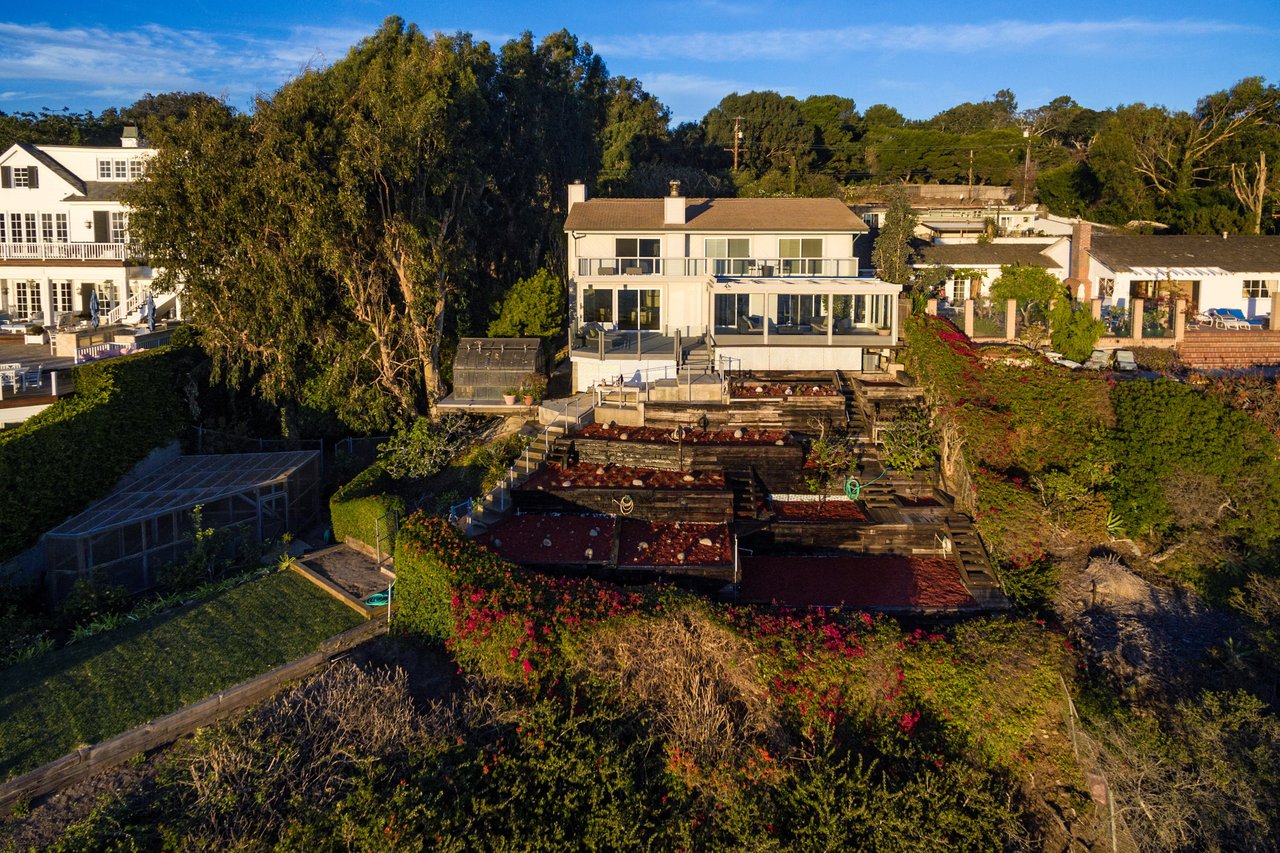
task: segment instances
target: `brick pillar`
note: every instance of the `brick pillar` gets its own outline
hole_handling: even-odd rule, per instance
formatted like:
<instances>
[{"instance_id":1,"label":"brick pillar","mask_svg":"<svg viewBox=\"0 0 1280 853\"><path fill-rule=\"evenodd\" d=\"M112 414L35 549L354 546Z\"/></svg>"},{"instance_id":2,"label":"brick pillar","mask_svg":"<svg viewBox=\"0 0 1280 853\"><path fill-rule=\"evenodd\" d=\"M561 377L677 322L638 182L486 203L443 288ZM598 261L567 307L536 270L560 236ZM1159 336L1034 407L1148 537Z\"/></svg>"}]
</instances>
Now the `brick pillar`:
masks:
<instances>
[{"instance_id":1,"label":"brick pillar","mask_svg":"<svg viewBox=\"0 0 1280 853\"><path fill-rule=\"evenodd\" d=\"M964 330L965 335L972 339L974 332L975 300L967 298L964 302Z\"/></svg>"},{"instance_id":2,"label":"brick pillar","mask_svg":"<svg viewBox=\"0 0 1280 853\"><path fill-rule=\"evenodd\" d=\"M1178 298L1175 304L1174 331L1175 342L1178 343L1184 339L1186 322L1187 302L1185 298Z\"/></svg>"},{"instance_id":3,"label":"brick pillar","mask_svg":"<svg viewBox=\"0 0 1280 853\"><path fill-rule=\"evenodd\" d=\"M1268 326L1268 330L1280 330L1280 291L1271 293L1271 308Z\"/></svg>"},{"instance_id":4,"label":"brick pillar","mask_svg":"<svg viewBox=\"0 0 1280 853\"><path fill-rule=\"evenodd\" d=\"M931 298L926 301L926 313L931 316L936 316L938 312L938 300L935 298Z\"/></svg>"},{"instance_id":5,"label":"brick pillar","mask_svg":"<svg viewBox=\"0 0 1280 853\"><path fill-rule=\"evenodd\" d=\"M1016 339L1018 314L1016 300L1007 300L1006 311L1006 320L1005 339L1009 341Z\"/></svg>"},{"instance_id":6,"label":"brick pillar","mask_svg":"<svg viewBox=\"0 0 1280 853\"><path fill-rule=\"evenodd\" d=\"M1132 300L1132 308L1133 312L1131 326L1131 335L1135 341L1142 341L1142 324L1144 308L1144 299L1138 298Z\"/></svg>"},{"instance_id":7,"label":"brick pillar","mask_svg":"<svg viewBox=\"0 0 1280 853\"><path fill-rule=\"evenodd\" d=\"M1093 319L1100 319L1102 314L1102 298L1095 298L1090 300Z\"/></svg>"}]
</instances>

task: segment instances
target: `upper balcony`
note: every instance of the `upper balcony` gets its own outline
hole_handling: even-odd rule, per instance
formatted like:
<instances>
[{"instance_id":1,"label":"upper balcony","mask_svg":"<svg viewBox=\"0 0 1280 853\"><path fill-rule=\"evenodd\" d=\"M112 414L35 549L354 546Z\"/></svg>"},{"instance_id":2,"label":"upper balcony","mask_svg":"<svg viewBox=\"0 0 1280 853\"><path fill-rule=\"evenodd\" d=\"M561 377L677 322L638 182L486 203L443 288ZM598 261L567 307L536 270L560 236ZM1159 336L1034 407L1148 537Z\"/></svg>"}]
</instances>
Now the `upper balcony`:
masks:
<instances>
[{"instance_id":1,"label":"upper balcony","mask_svg":"<svg viewBox=\"0 0 1280 853\"><path fill-rule=\"evenodd\" d=\"M751 278L774 277L847 277L870 276L873 270L860 270L857 258L769 258L737 259L707 258L608 257L604 258L578 258L577 273L578 277L620 275L685 277Z\"/></svg>"},{"instance_id":2,"label":"upper balcony","mask_svg":"<svg viewBox=\"0 0 1280 853\"><path fill-rule=\"evenodd\" d=\"M0 243L0 262L35 262L58 261L91 262L123 262L127 255L127 245L122 243L39 242L34 243Z\"/></svg>"}]
</instances>

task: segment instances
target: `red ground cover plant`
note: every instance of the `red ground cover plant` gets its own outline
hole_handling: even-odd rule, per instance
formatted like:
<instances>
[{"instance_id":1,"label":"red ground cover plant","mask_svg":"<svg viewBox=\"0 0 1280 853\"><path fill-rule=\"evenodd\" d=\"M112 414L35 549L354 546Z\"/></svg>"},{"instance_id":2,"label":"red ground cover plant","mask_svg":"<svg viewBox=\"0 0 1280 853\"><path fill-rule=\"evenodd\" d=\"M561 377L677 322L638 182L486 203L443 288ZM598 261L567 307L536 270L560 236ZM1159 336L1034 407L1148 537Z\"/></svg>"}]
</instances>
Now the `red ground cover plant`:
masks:
<instances>
[{"instance_id":1,"label":"red ground cover plant","mask_svg":"<svg viewBox=\"0 0 1280 853\"><path fill-rule=\"evenodd\" d=\"M740 600L751 602L776 602L794 606L847 606L859 608L916 608L925 609L974 607L976 603L960 579L959 566L950 558L936 557L924 558L886 555L847 557L743 557Z\"/></svg>"},{"instance_id":2,"label":"red ground cover plant","mask_svg":"<svg viewBox=\"0 0 1280 853\"><path fill-rule=\"evenodd\" d=\"M824 501L774 501L771 506L780 521L816 521L831 520L854 521L868 521L869 517L862 503L842 500L828 500Z\"/></svg>"},{"instance_id":3,"label":"red ground cover plant","mask_svg":"<svg viewBox=\"0 0 1280 853\"><path fill-rule=\"evenodd\" d=\"M610 517L529 514L509 517L475 539L477 543L489 547L505 559L522 564L564 564L604 562L611 559L612 543L616 521Z\"/></svg>"},{"instance_id":4,"label":"red ground cover plant","mask_svg":"<svg viewBox=\"0 0 1280 853\"><path fill-rule=\"evenodd\" d=\"M737 398L769 398L798 397L839 397L839 392L829 384L810 382L780 383L751 383L735 383L731 388L731 396Z\"/></svg>"},{"instance_id":5,"label":"red ground cover plant","mask_svg":"<svg viewBox=\"0 0 1280 853\"><path fill-rule=\"evenodd\" d=\"M740 436L735 436L735 430L706 430L685 428L682 442L688 444L727 445L773 445L780 441L794 444L794 439L788 431L782 430L754 429L742 428ZM674 443L673 430L650 427L611 426L597 423L588 425L574 436L582 438L654 443Z\"/></svg>"},{"instance_id":6,"label":"red ground cover plant","mask_svg":"<svg viewBox=\"0 0 1280 853\"><path fill-rule=\"evenodd\" d=\"M679 471L612 465L599 465L584 463L563 467L555 463L549 463L521 487L528 489L592 488L628 489L632 488L690 490L725 489L724 474L713 472L690 474Z\"/></svg>"},{"instance_id":7,"label":"red ground cover plant","mask_svg":"<svg viewBox=\"0 0 1280 853\"><path fill-rule=\"evenodd\" d=\"M732 562L731 543L727 524L706 523L647 522L634 519L623 519L619 545L619 565L638 566L701 566L724 565ZM711 544L703 544L704 539L709 540Z\"/></svg>"}]
</instances>

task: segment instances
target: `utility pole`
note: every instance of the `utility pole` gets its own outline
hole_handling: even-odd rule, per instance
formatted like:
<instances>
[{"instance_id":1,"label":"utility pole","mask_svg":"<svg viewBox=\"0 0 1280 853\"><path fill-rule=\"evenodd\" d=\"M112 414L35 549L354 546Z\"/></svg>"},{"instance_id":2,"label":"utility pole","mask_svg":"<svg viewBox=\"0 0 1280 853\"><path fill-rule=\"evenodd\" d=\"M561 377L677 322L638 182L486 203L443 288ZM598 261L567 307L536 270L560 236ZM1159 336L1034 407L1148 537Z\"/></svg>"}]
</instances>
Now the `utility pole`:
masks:
<instances>
[{"instance_id":1,"label":"utility pole","mask_svg":"<svg viewBox=\"0 0 1280 853\"><path fill-rule=\"evenodd\" d=\"M971 147L968 152L968 197L971 202L973 199L973 182L974 184L973 171L974 151Z\"/></svg>"},{"instance_id":2,"label":"utility pole","mask_svg":"<svg viewBox=\"0 0 1280 853\"><path fill-rule=\"evenodd\" d=\"M732 171L738 171L739 163L740 144L743 137L741 129L742 116L735 116L734 120L733 141L733 149L725 148L724 151L732 151L733 159Z\"/></svg>"},{"instance_id":3,"label":"utility pole","mask_svg":"<svg viewBox=\"0 0 1280 853\"><path fill-rule=\"evenodd\" d=\"M1029 128L1023 128L1023 135L1026 141L1025 149L1024 170L1024 181L1022 191L1022 206L1025 207L1027 203L1027 185L1029 181L1030 160L1031 146L1031 133Z\"/></svg>"}]
</instances>

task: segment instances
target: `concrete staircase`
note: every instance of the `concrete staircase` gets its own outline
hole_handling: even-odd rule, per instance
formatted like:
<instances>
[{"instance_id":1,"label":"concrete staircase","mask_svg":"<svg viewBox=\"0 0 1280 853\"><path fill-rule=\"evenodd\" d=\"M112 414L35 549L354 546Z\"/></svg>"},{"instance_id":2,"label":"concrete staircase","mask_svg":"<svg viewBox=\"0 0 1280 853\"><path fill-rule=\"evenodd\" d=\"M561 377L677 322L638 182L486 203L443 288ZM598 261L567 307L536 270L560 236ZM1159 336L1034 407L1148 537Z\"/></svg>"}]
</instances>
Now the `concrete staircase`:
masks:
<instances>
[{"instance_id":1,"label":"concrete staircase","mask_svg":"<svg viewBox=\"0 0 1280 853\"><path fill-rule=\"evenodd\" d=\"M1233 330L1188 330L1177 350L1182 363L1194 369L1233 369L1280 364L1280 331L1254 330L1237 331Z\"/></svg>"},{"instance_id":2,"label":"concrete staircase","mask_svg":"<svg viewBox=\"0 0 1280 853\"><path fill-rule=\"evenodd\" d=\"M564 425L558 423L548 426L545 432L516 461L512 467L515 477L512 482L501 484L473 504L471 519L471 530L473 534L488 528L510 515L513 503L511 491L526 481L557 453L563 453L563 449L558 451L557 439L567 434L567 429Z\"/></svg>"}]
</instances>

